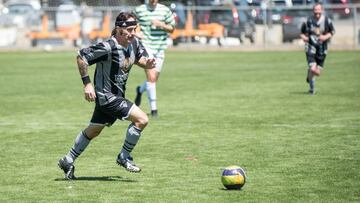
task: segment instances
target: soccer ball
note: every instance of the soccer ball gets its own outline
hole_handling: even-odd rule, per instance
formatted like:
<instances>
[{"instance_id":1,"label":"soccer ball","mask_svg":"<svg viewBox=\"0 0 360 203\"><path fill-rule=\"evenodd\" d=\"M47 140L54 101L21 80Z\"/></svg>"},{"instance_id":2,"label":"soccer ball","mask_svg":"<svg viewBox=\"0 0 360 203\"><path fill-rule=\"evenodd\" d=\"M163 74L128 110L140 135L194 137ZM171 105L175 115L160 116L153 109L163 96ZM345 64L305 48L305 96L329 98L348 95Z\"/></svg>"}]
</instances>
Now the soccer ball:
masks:
<instances>
[{"instance_id":1,"label":"soccer ball","mask_svg":"<svg viewBox=\"0 0 360 203\"><path fill-rule=\"evenodd\" d=\"M222 182L226 189L235 189L240 190L244 185L246 181L246 177L245 170L238 166L229 166L224 169L221 178Z\"/></svg>"}]
</instances>

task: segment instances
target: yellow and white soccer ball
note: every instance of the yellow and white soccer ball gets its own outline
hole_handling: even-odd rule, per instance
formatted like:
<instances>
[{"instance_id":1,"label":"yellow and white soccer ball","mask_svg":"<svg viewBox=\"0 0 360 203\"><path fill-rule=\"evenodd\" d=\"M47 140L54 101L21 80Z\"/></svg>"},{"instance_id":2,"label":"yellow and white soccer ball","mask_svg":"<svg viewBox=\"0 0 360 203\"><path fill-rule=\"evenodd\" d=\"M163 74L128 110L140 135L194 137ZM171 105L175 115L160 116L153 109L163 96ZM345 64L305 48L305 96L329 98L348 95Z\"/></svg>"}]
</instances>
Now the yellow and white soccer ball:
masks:
<instances>
[{"instance_id":1,"label":"yellow and white soccer ball","mask_svg":"<svg viewBox=\"0 0 360 203\"><path fill-rule=\"evenodd\" d=\"M225 168L222 173L222 177L221 178L222 182L226 189L235 189L239 190L244 186L246 181L246 177L245 170L238 166L237 166L233 165L235 166L230 166Z\"/></svg>"}]
</instances>

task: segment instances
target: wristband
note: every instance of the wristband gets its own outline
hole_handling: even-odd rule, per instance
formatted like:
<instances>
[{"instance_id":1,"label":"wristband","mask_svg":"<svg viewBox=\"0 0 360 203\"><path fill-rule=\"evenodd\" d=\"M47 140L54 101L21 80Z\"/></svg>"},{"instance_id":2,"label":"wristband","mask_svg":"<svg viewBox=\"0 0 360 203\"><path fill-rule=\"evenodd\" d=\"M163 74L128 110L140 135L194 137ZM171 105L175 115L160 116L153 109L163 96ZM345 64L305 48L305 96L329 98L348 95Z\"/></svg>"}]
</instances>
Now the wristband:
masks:
<instances>
[{"instance_id":1,"label":"wristband","mask_svg":"<svg viewBox=\"0 0 360 203\"><path fill-rule=\"evenodd\" d=\"M85 76L81 78L84 85L86 85L90 83L91 83L90 77L89 76Z\"/></svg>"}]
</instances>

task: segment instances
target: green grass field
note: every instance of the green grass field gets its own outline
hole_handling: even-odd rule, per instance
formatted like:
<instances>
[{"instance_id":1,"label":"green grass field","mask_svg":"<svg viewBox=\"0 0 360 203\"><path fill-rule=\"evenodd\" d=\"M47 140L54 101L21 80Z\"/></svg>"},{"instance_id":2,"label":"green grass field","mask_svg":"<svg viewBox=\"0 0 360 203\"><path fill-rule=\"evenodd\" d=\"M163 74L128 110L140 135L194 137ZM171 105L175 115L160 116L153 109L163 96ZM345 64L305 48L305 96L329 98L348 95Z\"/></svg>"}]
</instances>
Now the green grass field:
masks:
<instances>
[{"instance_id":1,"label":"green grass field","mask_svg":"<svg viewBox=\"0 0 360 203\"><path fill-rule=\"evenodd\" d=\"M317 94L313 96L307 94L308 87L305 82L306 66L304 52L168 52L165 64L157 89L160 119L150 121L133 153L135 160L144 170L139 174L129 173L115 164L115 159L122 145L128 123L119 121L110 128L106 128L101 135L92 142L76 163L77 181L66 181L57 165L58 159L68 152L80 130L86 127L91 116L94 104L84 101L82 85L75 63L75 52L31 53L0 53L0 95L0 158L0 202L360 202L360 52L339 52L331 51L326 61L325 70L317 82ZM226 191L221 184L221 169L230 165L239 165L246 170L248 178L246 185L241 191ZM128 82L127 97L133 99L135 95L135 87L144 80L143 70L134 65ZM142 110L149 112L147 100L143 96Z\"/></svg>"}]
</instances>

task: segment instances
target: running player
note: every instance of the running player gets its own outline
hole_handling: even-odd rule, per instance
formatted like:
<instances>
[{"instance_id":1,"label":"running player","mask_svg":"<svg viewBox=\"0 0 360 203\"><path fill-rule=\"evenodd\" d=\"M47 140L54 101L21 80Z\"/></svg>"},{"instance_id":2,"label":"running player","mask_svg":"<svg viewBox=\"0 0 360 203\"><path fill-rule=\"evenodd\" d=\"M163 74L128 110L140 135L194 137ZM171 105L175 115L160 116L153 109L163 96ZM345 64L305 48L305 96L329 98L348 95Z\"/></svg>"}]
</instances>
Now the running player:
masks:
<instances>
[{"instance_id":1,"label":"running player","mask_svg":"<svg viewBox=\"0 0 360 203\"><path fill-rule=\"evenodd\" d=\"M90 102L95 101L95 106L92 118L88 127L81 131L76 138L73 146L70 150L67 155L60 159L58 165L64 171L66 179L75 179L74 173L75 169L74 162L86 148L92 139L99 135L105 126L110 127L117 119L126 120L131 122L127 129L125 140L116 159L116 162L130 172L139 172L142 170L134 163L130 154L139 140L142 131L146 126L148 122L148 117L140 108L125 98L125 88L128 77L133 64L136 64L141 67L147 69L155 68L155 59L149 59L146 51L140 42L135 36L137 24L136 18L132 13L122 12L117 16L111 38L105 41L80 50L78 53L77 60L78 67L84 86L85 99ZM94 79L94 87L88 74L88 66L96 64Z\"/></svg>"},{"instance_id":2,"label":"running player","mask_svg":"<svg viewBox=\"0 0 360 203\"><path fill-rule=\"evenodd\" d=\"M167 43L168 33L172 33L175 28L175 22L173 14L169 8L162 4L158 3L158 0L149 0L149 3L141 5L135 8L134 13L139 21L141 30L140 35L142 37L142 41L147 50L149 54L156 59L156 69L145 69L146 81L136 89L137 95L135 99L135 104L140 106L141 102L141 96L144 91L147 91L147 94L151 110L152 117L158 117L158 112L156 100L157 100L156 91L156 84L159 78L165 57L165 50L167 47Z\"/></svg>"},{"instance_id":3,"label":"running player","mask_svg":"<svg viewBox=\"0 0 360 203\"><path fill-rule=\"evenodd\" d=\"M315 94L315 76L320 76L321 71L324 67L324 63L327 53L328 43L331 37L335 34L335 30L331 19L324 15L323 14L323 8L321 4L317 3L313 6L313 16L308 17L307 21L303 24L301 28L301 32L300 36L305 43L305 49L308 65L308 71L306 79L310 86L309 93L311 94Z\"/></svg>"}]
</instances>

